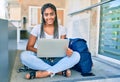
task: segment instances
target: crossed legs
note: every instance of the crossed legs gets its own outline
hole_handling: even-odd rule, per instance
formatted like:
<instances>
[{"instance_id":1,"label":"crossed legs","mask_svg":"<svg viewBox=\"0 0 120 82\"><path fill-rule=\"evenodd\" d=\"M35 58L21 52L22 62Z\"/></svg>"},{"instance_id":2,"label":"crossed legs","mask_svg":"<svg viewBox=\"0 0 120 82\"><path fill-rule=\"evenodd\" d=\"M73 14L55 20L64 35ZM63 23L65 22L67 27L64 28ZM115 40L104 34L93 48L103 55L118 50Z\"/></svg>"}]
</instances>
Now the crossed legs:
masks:
<instances>
[{"instance_id":1,"label":"crossed legs","mask_svg":"<svg viewBox=\"0 0 120 82\"><path fill-rule=\"evenodd\" d=\"M40 70L41 71L37 71L35 75L36 78L40 78L45 77L52 75L53 75L60 72L70 68L72 67L80 61L80 57L79 53L75 52L73 52L72 56L68 57L69 56L64 57L54 65L52 66L45 62L41 59L37 57L35 53L30 51L25 51L21 53L21 59L22 63L32 69L36 70ZM29 78L30 76L30 74L26 74L26 78Z\"/></svg>"}]
</instances>

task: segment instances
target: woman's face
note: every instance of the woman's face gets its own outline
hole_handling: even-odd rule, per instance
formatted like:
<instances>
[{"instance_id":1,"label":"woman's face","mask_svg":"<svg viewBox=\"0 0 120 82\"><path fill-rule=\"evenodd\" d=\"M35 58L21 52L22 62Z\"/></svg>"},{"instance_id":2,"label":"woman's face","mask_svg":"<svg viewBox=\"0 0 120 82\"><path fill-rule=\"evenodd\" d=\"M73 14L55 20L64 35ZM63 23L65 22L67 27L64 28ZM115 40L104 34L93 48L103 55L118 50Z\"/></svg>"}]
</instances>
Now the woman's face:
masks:
<instances>
[{"instance_id":1,"label":"woman's face","mask_svg":"<svg viewBox=\"0 0 120 82\"><path fill-rule=\"evenodd\" d=\"M55 11L54 10L50 8L46 8L43 15L44 19L46 24L49 25L54 24L55 18L56 14L55 16Z\"/></svg>"}]
</instances>

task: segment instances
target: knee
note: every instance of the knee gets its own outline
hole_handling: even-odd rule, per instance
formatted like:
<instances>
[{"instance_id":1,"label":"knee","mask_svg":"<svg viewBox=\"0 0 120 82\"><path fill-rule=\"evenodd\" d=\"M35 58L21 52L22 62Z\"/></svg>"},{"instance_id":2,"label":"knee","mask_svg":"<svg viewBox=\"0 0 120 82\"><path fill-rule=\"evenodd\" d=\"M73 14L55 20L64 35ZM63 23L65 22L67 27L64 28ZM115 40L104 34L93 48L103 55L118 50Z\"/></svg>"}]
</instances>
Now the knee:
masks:
<instances>
[{"instance_id":1,"label":"knee","mask_svg":"<svg viewBox=\"0 0 120 82\"><path fill-rule=\"evenodd\" d=\"M33 53L30 51L23 51L20 55L20 60L23 61L27 60L28 56L29 58L30 53Z\"/></svg>"},{"instance_id":2,"label":"knee","mask_svg":"<svg viewBox=\"0 0 120 82\"><path fill-rule=\"evenodd\" d=\"M72 56L74 57L77 62L81 61L80 60L80 54L78 52L74 51Z\"/></svg>"},{"instance_id":3,"label":"knee","mask_svg":"<svg viewBox=\"0 0 120 82\"><path fill-rule=\"evenodd\" d=\"M29 51L23 51L20 55L20 59L21 61L26 60L25 57L26 59L27 53Z\"/></svg>"}]
</instances>

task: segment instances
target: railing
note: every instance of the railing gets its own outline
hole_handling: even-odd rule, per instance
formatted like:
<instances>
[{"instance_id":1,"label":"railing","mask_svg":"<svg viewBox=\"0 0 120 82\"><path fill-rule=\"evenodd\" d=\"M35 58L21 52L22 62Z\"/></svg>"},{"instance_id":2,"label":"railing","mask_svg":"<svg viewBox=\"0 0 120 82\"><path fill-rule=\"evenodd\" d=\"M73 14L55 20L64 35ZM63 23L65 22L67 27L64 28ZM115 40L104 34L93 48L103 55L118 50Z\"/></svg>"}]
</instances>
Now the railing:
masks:
<instances>
[{"instance_id":1,"label":"railing","mask_svg":"<svg viewBox=\"0 0 120 82\"><path fill-rule=\"evenodd\" d=\"M108 3L112 1L116 1L114 0L107 0L109 1L104 1L93 5L86 8L82 9L81 10L70 13L67 15L73 15L83 12L87 10L89 10L95 7Z\"/></svg>"}]
</instances>

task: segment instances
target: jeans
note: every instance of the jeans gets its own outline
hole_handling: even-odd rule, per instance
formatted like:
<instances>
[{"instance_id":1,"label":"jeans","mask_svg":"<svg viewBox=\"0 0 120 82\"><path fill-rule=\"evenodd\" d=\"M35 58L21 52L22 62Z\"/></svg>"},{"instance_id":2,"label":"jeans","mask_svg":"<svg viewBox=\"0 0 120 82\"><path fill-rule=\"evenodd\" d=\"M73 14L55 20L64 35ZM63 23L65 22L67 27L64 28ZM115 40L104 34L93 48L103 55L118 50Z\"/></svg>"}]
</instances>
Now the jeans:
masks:
<instances>
[{"instance_id":1,"label":"jeans","mask_svg":"<svg viewBox=\"0 0 120 82\"><path fill-rule=\"evenodd\" d=\"M53 74L63 71L72 67L77 64L80 60L80 54L77 52L73 52L73 53L70 57L66 56L62 58L55 58L52 63L51 61L50 61L44 58L38 58L36 53L35 53L31 51L23 51L20 56L20 57L22 64L25 64L23 65L27 66L32 69L37 70L44 70L50 72L54 73Z\"/></svg>"}]
</instances>

